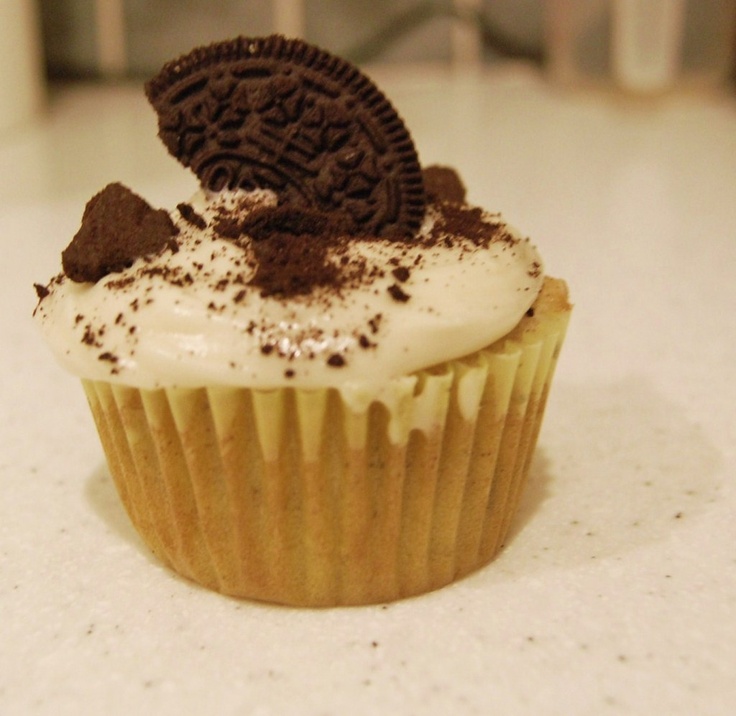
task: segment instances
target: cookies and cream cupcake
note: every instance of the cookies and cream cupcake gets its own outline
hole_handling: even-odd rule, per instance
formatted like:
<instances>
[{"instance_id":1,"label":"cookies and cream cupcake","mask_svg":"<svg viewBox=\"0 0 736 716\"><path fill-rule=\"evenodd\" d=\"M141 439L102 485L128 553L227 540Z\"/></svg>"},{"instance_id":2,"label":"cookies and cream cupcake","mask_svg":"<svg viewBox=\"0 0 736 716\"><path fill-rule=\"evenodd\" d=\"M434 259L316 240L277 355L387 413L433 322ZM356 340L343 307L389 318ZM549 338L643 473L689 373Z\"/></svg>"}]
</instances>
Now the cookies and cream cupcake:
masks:
<instances>
[{"instance_id":1,"label":"cookies and cream cupcake","mask_svg":"<svg viewBox=\"0 0 736 716\"><path fill-rule=\"evenodd\" d=\"M285 604L319 606L384 602L436 589L488 563L503 544L524 483L570 311L565 283L545 276L537 249L496 215L468 205L458 174L444 166L421 169L411 138L392 106L369 79L348 63L301 41L276 37L239 39L202 48L169 64L146 87L166 147L199 177L202 190L170 212L156 209L120 183L107 186L87 204L80 230L62 255L62 273L38 288L39 302L34 315L57 359L83 382L115 484L134 525L156 555L178 573L222 593Z\"/></svg>"}]
</instances>

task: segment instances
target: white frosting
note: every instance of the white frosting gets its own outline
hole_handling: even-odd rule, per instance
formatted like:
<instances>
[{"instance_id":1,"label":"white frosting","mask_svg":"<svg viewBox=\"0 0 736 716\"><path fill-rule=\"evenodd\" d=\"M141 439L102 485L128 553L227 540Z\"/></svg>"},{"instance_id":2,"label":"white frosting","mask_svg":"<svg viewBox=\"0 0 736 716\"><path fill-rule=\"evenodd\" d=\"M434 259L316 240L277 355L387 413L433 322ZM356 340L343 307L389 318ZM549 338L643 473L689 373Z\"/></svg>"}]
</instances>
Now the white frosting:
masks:
<instances>
[{"instance_id":1,"label":"white frosting","mask_svg":"<svg viewBox=\"0 0 736 716\"><path fill-rule=\"evenodd\" d=\"M351 264L361 257L381 274L337 291L318 286L311 294L287 298L261 295L261 288L250 284L254 271L249 245L222 238L212 228L223 209L244 202L274 203L274 197L267 192L207 194L201 192L190 203L209 225L205 230L195 228L175 210L171 216L179 228L179 250L137 260L129 269L106 276L96 283L76 283L61 275L52 281L35 314L49 345L62 364L78 377L122 383L141 388L235 385L258 388L291 387L340 387L354 395L376 395L391 379L476 351L502 337L516 325L537 296L542 283L541 260L534 246L502 225L488 245L475 245L470 239L428 243L438 220L437 207L430 207L418 239L411 242L353 240L349 249ZM409 269L409 278L400 282L391 271L398 264ZM397 284L410 299L397 301L387 289ZM330 365L328 359L337 353L345 362L340 366ZM499 225L498 215L483 214L486 222Z\"/></svg>"}]
</instances>

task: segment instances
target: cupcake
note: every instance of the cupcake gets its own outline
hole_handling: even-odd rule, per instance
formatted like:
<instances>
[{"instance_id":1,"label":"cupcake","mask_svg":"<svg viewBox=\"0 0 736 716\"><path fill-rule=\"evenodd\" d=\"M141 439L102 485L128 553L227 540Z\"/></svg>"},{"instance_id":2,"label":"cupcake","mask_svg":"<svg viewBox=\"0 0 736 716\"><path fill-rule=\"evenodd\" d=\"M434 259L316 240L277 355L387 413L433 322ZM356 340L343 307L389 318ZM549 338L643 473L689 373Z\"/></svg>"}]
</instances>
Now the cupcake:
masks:
<instances>
[{"instance_id":1,"label":"cupcake","mask_svg":"<svg viewBox=\"0 0 736 716\"><path fill-rule=\"evenodd\" d=\"M62 272L37 288L36 320L57 359L82 381L114 482L132 523L157 557L180 575L226 595L299 606L357 605L392 601L440 588L489 563L503 545L522 492L570 312L565 282L545 276L537 249L495 214L467 204L463 183L451 167L421 167L411 137L393 107L373 83L350 64L302 41L275 37L242 38L201 48L168 64L145 87L159 120L159 136L172 154L198 176L202 189L170 211L155 208L123 184L110 184L88 202L79 231L62 254Z\"/></svg>"}]
</instances>

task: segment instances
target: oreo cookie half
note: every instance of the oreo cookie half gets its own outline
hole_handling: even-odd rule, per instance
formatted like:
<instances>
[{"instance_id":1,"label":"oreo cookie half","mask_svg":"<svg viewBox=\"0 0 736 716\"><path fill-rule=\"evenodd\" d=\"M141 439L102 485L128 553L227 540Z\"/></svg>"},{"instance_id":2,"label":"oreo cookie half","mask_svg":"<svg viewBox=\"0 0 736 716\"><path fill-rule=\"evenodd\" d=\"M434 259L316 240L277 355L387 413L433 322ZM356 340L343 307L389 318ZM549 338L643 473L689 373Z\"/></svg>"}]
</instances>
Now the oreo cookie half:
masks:
<instances>
[{"instance_id":1,"label":"oreo cookie half","mask_svg":"<svg viewBox=\"0 0 736 716\"><path fill-rule=\"evenodd\" d=\"M159 74L146 84L146 93L159 117L159 135L171 154L195 172L203 186L212 190L269 188L277 193L280 203L345 214L352 234L402 238L413 235L420 226L426 207L422 176L413 141L393 106L369 79L350 63L304 42L275 35L263 38L240 38L197 49L163 67Z\"/></svg>"}]
</instances>

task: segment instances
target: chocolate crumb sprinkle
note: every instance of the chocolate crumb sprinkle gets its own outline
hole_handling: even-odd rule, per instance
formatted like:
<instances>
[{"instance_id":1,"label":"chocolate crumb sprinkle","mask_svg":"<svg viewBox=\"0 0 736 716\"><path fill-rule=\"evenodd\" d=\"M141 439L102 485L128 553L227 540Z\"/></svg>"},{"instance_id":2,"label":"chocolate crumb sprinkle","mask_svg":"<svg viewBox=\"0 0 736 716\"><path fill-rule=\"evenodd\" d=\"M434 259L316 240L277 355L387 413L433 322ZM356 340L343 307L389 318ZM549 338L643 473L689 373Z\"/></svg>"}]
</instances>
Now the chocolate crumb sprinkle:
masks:
<instances>
[{"instance_id":1,"label":"chocolate crumb sprinkle","mask_svg":"<svg viewBox=\"0 0 736 716\"><path fill-rule=\"evenodd\" d=\"M165 210L156 210L143 199L121 184L115 183L108 185L88 202L83 215L82 225L70 244L62 253L62 264L65 274L75 282L96 282L108 274L121 271L131 266L136 259L148 255L158 254L166 248L173 249L174 244L172 237L177 234L178 230Z\"/></svg>"},{"instance_id":2,"label":"chocolate crumb sprinkle","mask_svg":"<svg viewBox=\"0 0 736 716\"><path fill-rule=\"evenodd\" d=\"M323 286L338 289L349 273L330 257L330 250L336 248L344 234L346 225L339 212L333 216L314 210L283 206L272 208L263 208L253 212L235 226L232 220L216 223L215 229L221 237L240 242L241 237L250 237L256 263L256 271L249 284L259 288L262 296L275 296L286 298L309 294L316 288Z\"/></svg>"},{"instance_id":3,"label":"chocolate crumb sprinkle","mask_svg":"<svg viewBox=\"0 0 736 716\"><path fill-rule=\"evenodd\" d=\"M38 283L34 283L34 288L38 297L39 301L44 299L50 292L49 288L45 285Z\"/></svg>"},{"instance_id":4,"label":"chocolate crumb sprinkle","mask_svg":"<svg viewBox=\"0 0 736 716\"><path fill-rule=\"evenodd\" d=\"M466 190L462 181L455 170L450 167L435 165L431 165L425 168L422 173L426 195L430 201L446 201L458 203L464 203L466 196Z\"/></svg>"},{"instance_id":5,"label":"chocolate crumb sprinkle","mask_svg":"<svg viewBox=\"0 0 736 716\"><path fill-rule=\"evenodd\" d=\"M369 328L370 326L371 333L375 334L378 332L383 316L380 312L368 321Z\"/></svg>"},{"instance_id":6,"label":"chocolate crumb sprinkle","mask_svg":"<svg viewBox=\"0 0 736 716\"><path fill-rule=\"evenodd\" d=\"M398 284L392 284L387 290L393 299L398 302L406 302L410 299L410 295L404 292Z\"/></svg>"},{"instance_id":7,"label":"chocolate crumb sprinkle","mask_svg":"<svg viewBox=\"0 0 736 716\"><path fill-rule=\"evenodd\" d=\"M341 354L337 353L332 353L327 360L327 364L332 367L342 367L346 364L346 360Z\"/></svg>"},{"instance_id":8,"label":"chocolate crumb sprinkle","mask_svg":"<svg viewBox=\"0 0 736 716\"><path fill-rule=\"evenodd\" d=\"M203 230L207 228L207 223L203 217L195 211L191 205L187 203L180 203L176 205L179 212L183 219L196 228L200 230Z\"/></svg>"},{"instance_id":9,"label":"chocolate crumb sprinkle","mask_svg":"<svg viewBox=\"0 0 736 716\"><path fill-rule=\"evenodd\" d=\"M82 343L86 345L93 346L97 345L97 338L96 334L92 329L90 325L87 325L81 340Z\"/></svg>"}]
</instances>

